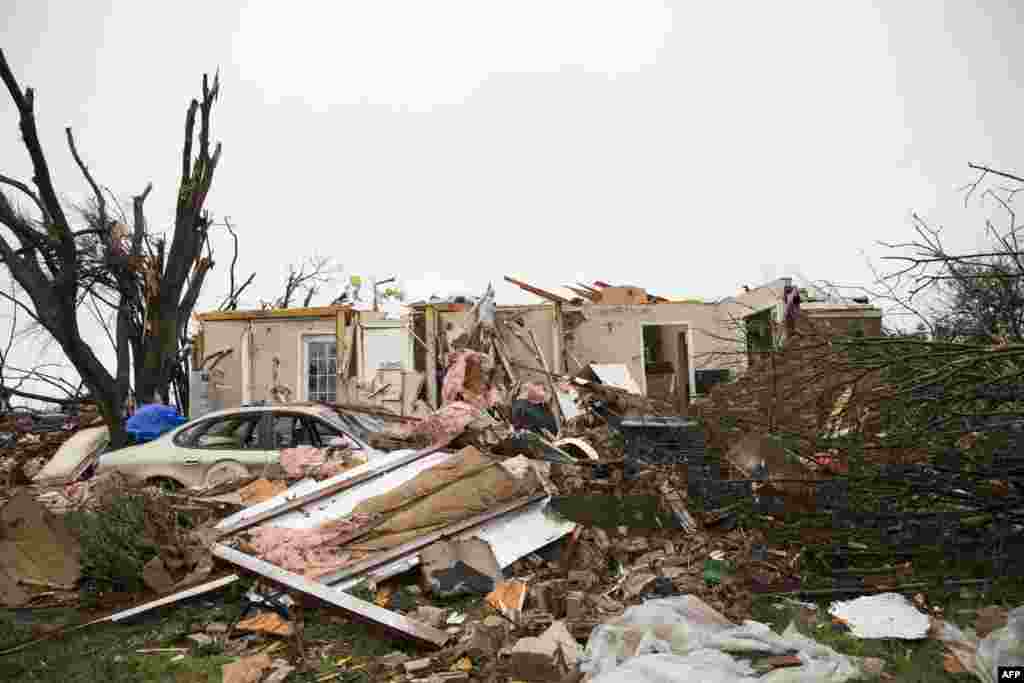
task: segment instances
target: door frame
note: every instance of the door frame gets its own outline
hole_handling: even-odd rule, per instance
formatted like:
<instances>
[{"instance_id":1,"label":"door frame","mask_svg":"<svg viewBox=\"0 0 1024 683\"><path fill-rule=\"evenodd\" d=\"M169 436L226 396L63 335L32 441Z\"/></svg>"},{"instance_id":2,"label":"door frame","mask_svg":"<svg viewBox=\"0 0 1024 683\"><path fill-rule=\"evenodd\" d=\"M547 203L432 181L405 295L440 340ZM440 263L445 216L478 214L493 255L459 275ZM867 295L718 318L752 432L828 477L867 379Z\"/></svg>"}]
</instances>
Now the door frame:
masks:
<instances>
[{"instance_id":1,"label":"door frame","mask_svg":"<svg viewBox=\"0 0 1024 683\"><path fill-rule=\"evenodd\" d=\"M641 321L639 329L639 340L641 371L640 383L643 395L647 396L648 392L646 370L646 360L644 352L644 328L648 326L660 327L681 326L686 327L686 337L688 374L688 399L691 403L696 397L695 390L695 377L693 331L693 324L685 319L680 321Z\"/></svg>"}]
</instances>

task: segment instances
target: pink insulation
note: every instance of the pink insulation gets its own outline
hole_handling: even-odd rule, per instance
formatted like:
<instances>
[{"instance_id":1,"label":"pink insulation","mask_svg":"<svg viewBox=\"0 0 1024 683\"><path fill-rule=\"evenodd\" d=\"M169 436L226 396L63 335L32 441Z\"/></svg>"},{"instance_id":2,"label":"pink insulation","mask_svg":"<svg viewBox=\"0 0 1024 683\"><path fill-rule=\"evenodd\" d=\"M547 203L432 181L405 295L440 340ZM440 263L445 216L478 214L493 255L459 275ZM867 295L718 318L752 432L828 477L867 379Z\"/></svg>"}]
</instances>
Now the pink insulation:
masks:
<instances>
[{"instance_id":1,"label":"pink insulation","mask_svg":"<svg viewBox=\"0 0 1024 683\"><path fill-rule=\"evenodd\" d=\"M445 375L441 394L442 404L461 400L472 405L481 410L485 410L497 404L500 399L496 388L483 385L483 369L491 365L491 359L485 354L471 350L465 349L450 353L447 358L448 366Z\"/></svg>"},{"instance_id":2,"label":"pink insulation","mask_svg":"<svg viewBox=\"0 0 1024 683\"><path fill-rule=\"evenodd\" d=\"M466 429L479 415L479 410L474 406L462 401L455 401L444 405L432 415L413 425L410 431L415 434L424 434L429 435L432 447L441 447L447 445Z\"/></svg>"},{"instance_id":3,"label":"pink insulation","mask_svg":"<svg viewBox=\"0 0 1024 683\"><path fill-rule=\"evenodd\" d=\"M529 402L536 404L545 404L547 401L547 392L545 387L538 383L530 383L526 385L526 397Z\"/></svg>"},{"instance_id":4,"label":"pink insulation","mask_svg":"<svg viewBox=\"0 0 1024 683\"><path fill-rule=\"evenodd\" d=\"M466 350L453 352L448 355L448 366L444 378L442 389L442 402L446 403L458 400L460 395L463 391L466 375L468 356L475 352Z\"/></svg>"},{"instance_id":5,"label":"pink insulation","mask_svg":"<svg viewBox=\"0 0 1024 683\"><path fill-rule=\"evenodd\" d=\"M288 478L297 478L312 477L318 480L330 478L352 467L357 461L351 460L351 452L348 459L340 456L328 459L331 449L320 449L310 446L301 446L281 451L280 462Z\"/></svg>"},{"instance_id":6,"label":"pink insulation","mask_svg":"<svg viewBox=\"0 0 1024 683\"><path fill-rule=\"evenodd\" d=\"M313 529L293 529L264 526L253 528L250 533L250 542L257 556L282 568L314 579L343 567L358 559L352 552L343 550L340 546L346 542L346 538L372 521L372 516L352 514L341 520L327 522Z\"/></svg>"},{"instance_id":7,"label":"pink insulation","mask_svg":"<svg viewBox=\"0 0 1024 683\"><path fill-rule=\"evenodd\" d=\"M325 451L311 446L300 446L281 450L280 462L287 475L292 478L303 478L312 470L324 464L326 460Z\"/></svg>"}]
</instances>

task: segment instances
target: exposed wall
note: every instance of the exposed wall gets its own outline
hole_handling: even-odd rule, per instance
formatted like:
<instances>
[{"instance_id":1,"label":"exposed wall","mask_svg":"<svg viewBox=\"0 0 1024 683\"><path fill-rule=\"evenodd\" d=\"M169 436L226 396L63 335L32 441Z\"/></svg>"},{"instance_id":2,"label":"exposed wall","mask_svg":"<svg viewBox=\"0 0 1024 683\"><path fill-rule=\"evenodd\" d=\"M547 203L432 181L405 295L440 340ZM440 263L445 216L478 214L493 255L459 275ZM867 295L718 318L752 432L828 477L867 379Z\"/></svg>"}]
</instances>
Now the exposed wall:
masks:
<instances>
[{"instance_id":1,"label":"exposed wall","mask_svg":"<svg viewBox=\"0 0 1024 683\"><path fill-rule=\"evenodd\" d=\"M554 339L554 307L550 305L531 306L499 307L496 315L500 319L508 320L514 318L522 319L526 327L522 331L523 337L529 345L528 329L533 330L538 346L553 373L559 371L555 358ZM517 339L509 338L505 342L509 362L529 368L537 368L538 364L534 354L529 348ZM512 367L518 378L527 381L544 381L543 375L518 367ZM570 360L567 368L571 372L576 369Z\"/></svg>"},{"instance_id":2,"label":"exposed wall","mask_svg":"<svg viewBox=\"0 0 1024 683\"><path fill-rule=\"evenodd\" d=\"M273 383L273 361L275 356L279 358L278 383L291 390L291 401L307 400L304 371L304 339L309 336L327 335L333 338L336 333L336 320L332 318L282 318L252 321L252 372L248 380L251 387L251 400L270 400ZM204 353L209 354L230 346L234 352L216 366L224 375L211 378L211 398L220 402L225 407L237 406L242 402L244 393L243 387L244 335L250 323L242 320L220 321L203 321Z\"/></svg>"},{"instance_id":3,"label":"exposed wall","mask_svg":"<svg viewBox=\"0 0 1024 683\"><path fill-rule=\"evenodd\" d=\"M625 363L632 377L644 388L644 372L642 360L642 323L670 323L688 326L692 370L717 367L734 359L735 349L728 339L721 339L721 315L714 305L695 303L663 303L640 306L613 306L591 305L578 309L584 318L567 337L567 347L582 363Z\"/></svg>"},{"instance_id":4,"label":"exposed wall","mask_svg":"<svg viewBox=\"0 0 1024 683\"><path fill-rule=\"evenodd\" d=\"M249 324L245 321L208 321L202 323L203 350L207 357L218 351L231 348L233 352L216 364L216 371L211 377L209 391L211 401L225 408L234 407L240 404L242 393L242 375L241 371L242 345L242 336Z\"/></svg>"}]
</instances>

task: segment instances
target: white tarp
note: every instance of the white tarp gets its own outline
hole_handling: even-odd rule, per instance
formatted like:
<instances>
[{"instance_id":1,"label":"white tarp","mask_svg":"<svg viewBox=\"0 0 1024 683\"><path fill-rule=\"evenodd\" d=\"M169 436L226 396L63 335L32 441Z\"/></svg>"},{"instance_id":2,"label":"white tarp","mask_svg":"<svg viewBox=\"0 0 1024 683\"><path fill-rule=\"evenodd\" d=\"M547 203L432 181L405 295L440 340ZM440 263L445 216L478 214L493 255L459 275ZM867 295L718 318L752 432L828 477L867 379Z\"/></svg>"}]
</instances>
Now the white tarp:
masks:
<instances>
[{"instance_id":1,"label":"white tarp","mask_svg":"<svg viewBox=\"0 0 1024 683\"><path fill-rule=\"evenodd\" d=\"M590 635L580 670L592 675L591 683L675 683L679 681L697 681L708 683L841 683L863 675L859 662L800 634L792 625L779 636L763 623L747 621L737 626L695 596L686 595L652 600L628 608L622 615L596 627ZM801 666L780 668L763 675L746 662L731 655L780 655L794 653L802 662Z\"/></svg>"},{"instance_id":2,"label":"white tarp","mask_svg":"<svg viewBox=\"0 0 1024 683\"><path fill-rule=\"evenodd\" d=\"M930 622L929 616L917 610L915 606L902 595L891 592L865 596L843 602L832 602L828 613L844 622L850 627L853 636L866 639L885 638L915 640L924 638L929 630Z\"/></svg>"}]
</instances>

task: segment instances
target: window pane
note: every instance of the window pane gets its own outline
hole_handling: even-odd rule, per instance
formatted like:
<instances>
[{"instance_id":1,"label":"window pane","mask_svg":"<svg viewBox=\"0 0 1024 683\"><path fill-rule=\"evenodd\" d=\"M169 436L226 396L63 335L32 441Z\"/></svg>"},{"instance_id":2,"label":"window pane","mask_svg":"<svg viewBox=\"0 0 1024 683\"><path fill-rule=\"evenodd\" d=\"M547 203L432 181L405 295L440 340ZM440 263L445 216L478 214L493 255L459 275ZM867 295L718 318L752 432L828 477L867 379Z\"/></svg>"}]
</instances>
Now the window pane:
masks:
<instances>
[{"instance_id":1,"label":"window pane","mask_svg":"<svg viewBox=\"0 0 1024 683\"><path fill-rule=\"evenodd\" d=\"M258 437L258 431L256 427L260 418L260 414L241 416L233 416L216 421L195 442L196 447L234 450L252 447L253 439Z\"/></svg>"}]
</instances>

